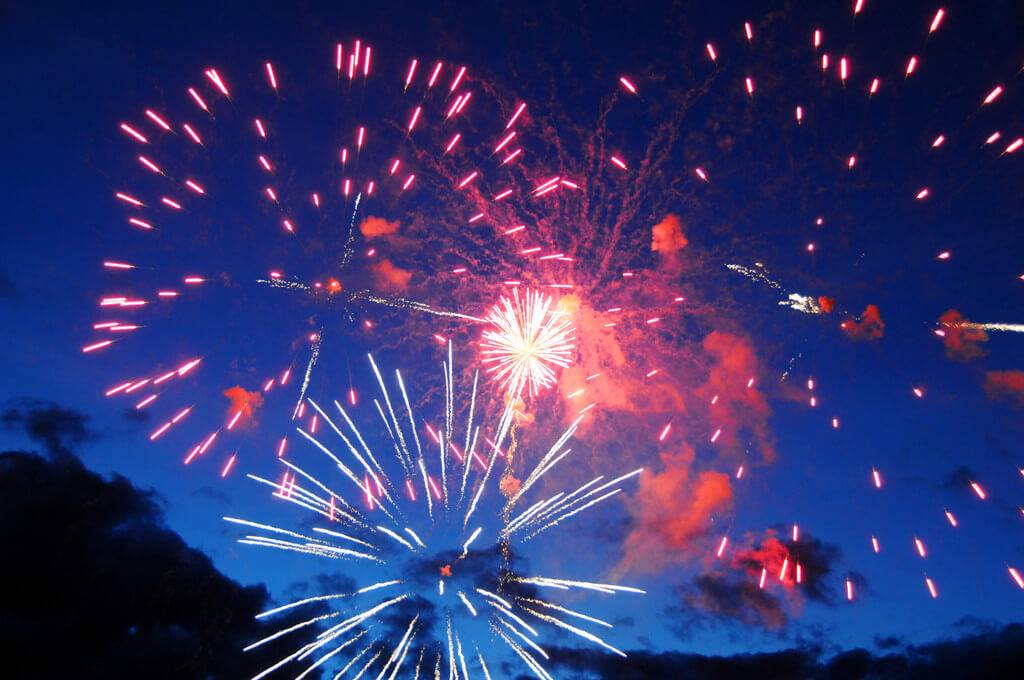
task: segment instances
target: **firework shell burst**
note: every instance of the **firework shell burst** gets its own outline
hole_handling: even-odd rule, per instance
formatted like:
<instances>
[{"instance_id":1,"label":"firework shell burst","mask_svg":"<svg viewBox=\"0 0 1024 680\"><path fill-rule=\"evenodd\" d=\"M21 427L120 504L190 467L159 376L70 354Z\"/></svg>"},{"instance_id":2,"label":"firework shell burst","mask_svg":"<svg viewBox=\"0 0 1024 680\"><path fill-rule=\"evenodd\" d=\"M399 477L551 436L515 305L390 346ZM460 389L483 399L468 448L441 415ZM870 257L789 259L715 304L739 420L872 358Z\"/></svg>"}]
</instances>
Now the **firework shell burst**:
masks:
<instances>
[{"instance_id":1,"label":"firework shell burst","mask_svg":"<svg viewBox=\"0 0 1024 680\"><path fill-rule=\"evenodd\" d=\"M521 296L518 289L513 289L512 297L502 297L485 318L490 327L483 333L481 345L484 364L489 366L488 371L510 394L517 396L528 385L531 395L535 395L542 389L552 386L557 380L556 367L567 368L572 361L574 350L573 328L566 312L552 308L552 297L528 288Z\"/></svg>"},{"instance_id":2,"label":"firework shell burst","mask_svg":"<svg viewBox=\"0 0 1024 680\"><path fill-rule=\"evenodd\" d=\"M641 474L641 468L608 480L603 474L577 487L538 498L531 492L544 475L571 456L568 446L581 420L577 418L535 461L532 469L515 488L501 487L508 499L498 499L497 489L480 505L497 465L511 468L511 451L502 451L502 437L481 456L480 425L474 417L478 381L474 379L463 438L454 434L455 397L451 344L442 367L445 377L445 426L422 442L401 374L394 372L405 413L393 409L398 397L389 391L372 356L368 359L378 379L380 412L395 461L383 460L340 402L335 401L333 410L308 401L341 443L340 449L300 427L297 432L326 458L341 476L323 480L286 458L279 459L284 472L277 482L250 473L249 478L272 489L273 498L296 506L312 517L311 530L303 532L252 519L225 517L226 521L249 530L238 542L272 550L301 553L314 559L360 562L379 578L349 592L324 592L270 609L256 618L271 619L278 614L312 609L311 616L250 643L244 650L251 651L280 638L306 636L292 652L254 677L261 678L288 666L301 678L328 663L344 664L338 675L362 676L372 668L378 679L447 673L448 678L491 677L487 659L496 656L495 643L511 651L537 677L550 680L541 630L548 625L621 656L626 654L603 639L613 624L558 602L557 593L644 594L642 590L626 586L520 573L514 548L618 495L626 482ZM515 405L509 401L502 423ZM476 508L494 510L473 515Z\"/></svg>"},{"instance_id":3,"label":"firework shell burst","mask_svg":"<svg viewBox=\"0 0 1024 680\"><path fill-rule=\"evenodd\" d=\"M208 67L192 83L182 82L178 101L142 109L117 125L127 152L123 180L112 193L133 236L101 263L111 286L99 297L100 317L83 352L92 356L115 352L117 379L103 389L105 396L160 419L149 440L177 438L200 422L224 419L194 436L182 453L185 464L219 456L221 477L244 467L237 453L224 452L243 432L257 428L256 411L263 406L303 417L303 399L341 339L344 349L398 315L425 315L439 341L484 320L450 307L482 309L495 298L495 286L476 279L471 298L448 295L439 306L406 295L423 270L463 288L474 275L493 276L493 272L471 272L466 254L426 246L409 258L409 243L426 243L415 229L425 214L444 214L462 229L527 238L528 230L501 227L497 203L514 204L521 183L533 181L515 167L522 162L526 104L499 92L464 65L382 54L360 40L335 45L316 78L294 81L286 69L264 61L256 78ZM225 375L247 384L221 387L211 394L188 390L188 381ZM484 205L475 189L485 176L503 186ZM554 380L545 367L531 366L531 388ZM503 239L483 249L498 261L512 239ZM225 327L220 333L194 320L211 313ZM226 388L236 397L222 416L220 397ZM164 255L172 250L188 269L182 270ZM252 249L250 242L269 238L270 248ZM303 115L316 130L293 125ZM324 108L340 110L339 118L322 116ZM275 322L253 325L263 315ZM142 342L148 351L133 357ZM559 255L560 266L573 260Z\"/></svg>"}]
</instances>

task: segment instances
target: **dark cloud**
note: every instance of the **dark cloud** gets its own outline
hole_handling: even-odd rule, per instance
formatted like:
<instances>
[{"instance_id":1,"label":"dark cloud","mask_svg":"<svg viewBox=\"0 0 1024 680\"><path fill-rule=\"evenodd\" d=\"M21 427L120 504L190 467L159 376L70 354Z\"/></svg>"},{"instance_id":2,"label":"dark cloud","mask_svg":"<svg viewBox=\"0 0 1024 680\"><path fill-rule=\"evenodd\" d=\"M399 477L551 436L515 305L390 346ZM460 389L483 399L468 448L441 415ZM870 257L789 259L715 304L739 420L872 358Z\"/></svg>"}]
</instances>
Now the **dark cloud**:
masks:
<instances>
[{"instance_id":1,"label":"dark cloud","mask_svg":"<svg viewBox=\"0 0 1024 680\"><path fill-rule=\"evenodd\" d=\"M656 653L644 650L629 651L624 658L589 649L547 648L552 657L548 668L563 669L562 678L614 678L618 680L637 680L651 678L687 678L691 680L728 680L734 678L805 678L819 680L885 680L890 679L927 680L946 680L976 678L1017 678L1024 667L1024 624L1011 624L1001 629L965 635L961 637L918 646L908 646L901 652L878 655L863 649L853 649L824 660L818 647L796 648L777 652L720 657L676 652Z\"/></svg>"},{"instance_id":2,"label":"dark cloud","mask_svg":"<svg viewBox=\"0 0 1024 680\"><path fill-rule=\"evenodd\" d=\"M806 601L829 605L835 603L844 585L834 575L841 556L840 548L804 532L797 541L783 540L779 530L771 529L757 538L746 537L745 543L732 551L726 562L715 562L717 570L697 575L690 583L678 588L679 604L666 608L670 624L683 639L688 638L692 630L714 624L741 629L754 628L781 635ZM859 593L866 589L866 584L859 575L854 578ZM759 587L762 570L766 578L766 588ZM801 580L796 583L796 567L799 563Z\"/></svg>"},{"instance_id":3,"label":"dark cloud","mask_svg":"<svg viewBox=\"0 0 1024 680\"><path fill-rule=\"evenodd\" d=\"M190 495L194 498L201 498L211 500L226 506L230 504L230 499L223 491L208 485L206 485L193 490Z\"/></svg>"},{"instance_id":4,"label":"dark cloud","mask_svg":"<svg viewBox=\"0 0 1024 680\"><path fill-rule=\"evenodd\" d=\"M833 576L836 566L842 558L841 549L836 545L818 538L804 531L797 542L787 541L786 545L793 560L802 566L802 580L797 590L802 595L813 601L826 604L833 604L836 600L836 594L840 592L841 585Z\"/></svg>"},{"instance_id":5,"label":"dark cloud","mask_svg":"<svg viewBox=\"0 0 1024 680\"><path fill-rule=\"evenodd\" d=\"M873 640L876 648L884 650L897 648L902 646L906 643L903 639L896 636L875 636Z\"/></svg>"},{"instance_id":6,"label":"dark cloud","mask_svg":"<svg viewBox=\"0 0 1024 680\"><path fill-rule=\"evenodd\" d=\"M32 400L25 400L5 410L0 417L0 422L7 430L22 430L33 441L43 446L46 453L53 457L64 457L72 455L73 448L91 439L95 436L88 424L89 418L83 414L60 406L51 402Z\"/></svg>"},{"instance_id":7,"label":"dark cloud","mask_svg":"<svg viewBox=\"0 0 1024 680\"><path fill-rule=\"evenodd\" d=\"M677 622L677 631L685 638L691 628L712 621L734 623L776 631L785 627L789 620L783 602L768 590L759 588L757 582L741 576L708 573L698 575L691 585L681 589L680 594L683 606L669 610L680 617Z\"/></svg>"},{"instance_id":8,"label":"dark cloud","mask_svg":"<svg viewBox=\"0 0 1024 680\"><path fill-rule=\"evenodd\" d=\"M354 579L338 573L321 573L304 580L293 582L288 588L285 594L285 601L293 601L318 595L352 593L359 587Z\"/></svg>"},{"instance_id":9,"label":"dark cloud","mask_svg":"<svg viewBox=\"0 0 1024 680\"><path fill-rule=\"evenodd\" d=\"M966 489L969 490L971 482L975 480L976 478L968 467L964 466L959 466L950 474L943 485L945 489L958 491Z\"/></svg>"},{"instance_id":10,"label":"dark cloud","mask_svg":"<svg viewBox=\"0 0 1024 680\"><path fill-rule=\"evenodd\" d=\"M290 652L293 644L285 638L245 654L242 647L296 620L285 616L267 624L258 623L253 616L270 605L265 586L243 586L219 573L205 554L186 545L179 535L165 526L158 496L119 476L107 479L85 468L69 448L91 436L84 416L56 405L32 403L7 410L2 421L9 428L19 426L46 448L50 458L19 450L0 453L0 539L6 556L4 570L9 587L0 601L0 634L8 651L4 664L6 677L133 677L222 678L250 677Z\"/></svg>"}]
</instances>

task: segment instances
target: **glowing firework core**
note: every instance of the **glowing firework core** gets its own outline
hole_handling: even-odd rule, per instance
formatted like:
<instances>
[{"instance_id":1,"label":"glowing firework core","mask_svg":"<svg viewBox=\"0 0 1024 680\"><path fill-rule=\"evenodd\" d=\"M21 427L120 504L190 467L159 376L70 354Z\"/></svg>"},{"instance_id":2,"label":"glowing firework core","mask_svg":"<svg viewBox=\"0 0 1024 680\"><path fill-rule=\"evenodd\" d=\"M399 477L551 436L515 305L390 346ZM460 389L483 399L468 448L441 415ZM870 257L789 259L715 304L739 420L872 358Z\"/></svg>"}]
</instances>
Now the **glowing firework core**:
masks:
<instances>
[{"instance_id":1,"label":"glowing firework core","mask_svg":"<svg viewBox=\"0 0 1024 680\"><path fill-rule=\"evenodd\" d=\"M552 310L552 298L536 291L527 290L522 297L515 288L511 299L503 296L484 318L491 328L483 332L481 344L484 363L490 365L487 370L514 396L519 396L525 386L529 385L531 394L535 395L541 389L555 384L556 376L553 366L565 368L570 364L574 348L573 327L562 310Z\"/></svg>"}]
</instances>

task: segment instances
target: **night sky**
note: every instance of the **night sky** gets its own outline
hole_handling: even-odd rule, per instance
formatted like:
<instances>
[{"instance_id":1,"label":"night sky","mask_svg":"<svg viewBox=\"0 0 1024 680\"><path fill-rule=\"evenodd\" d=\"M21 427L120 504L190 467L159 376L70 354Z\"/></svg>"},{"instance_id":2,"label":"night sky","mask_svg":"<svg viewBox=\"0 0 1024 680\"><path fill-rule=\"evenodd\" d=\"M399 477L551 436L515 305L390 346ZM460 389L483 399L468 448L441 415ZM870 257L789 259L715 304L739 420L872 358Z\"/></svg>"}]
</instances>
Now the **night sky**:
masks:
<instances>
[{"instance_id":1,"label":"night sky","mask_svg":"<svg viewBox=\"0 0 1024 680\"><path fill-rule=\"evenodd\" d=\"M615 625L591 629L626 658L535 619L553 677L1000 677L1024 666L1024 309L1024 238L1019 219L1024 156L1024 11L1014 2L794 2L594 3L273 3L49 5L7 2L0 11L5 90L0 362L0 530L11 593L0 600L0 632L16 677L252 677L339 620L336 616L248 653L241 648L288 625L355 606L324 601L259 622L254 615L280 604L398 578L419 594L387 612L354 644L305 677L332 677L370 643L348 675L379 673L414 615L421 614L415 646L396 677L411 677L421 647L424 673L449 673L445 617L463 633L470 677L482 677L478 649L494 677L536 677L498 635L435 584L454 563L453 582L545 599ZM422 480L405 472L373 400L382 398L366 353L380 365L406 437L413 437L393 373L401 369L433 480L441 474L431 431L445 429L445 369L451 342L455 452L460 460L483 324L477 318L514 290L542 290L574 328L574 350L552 385L515 401L512 432L475 520L486 531L465 560L460 512L426 522ZM391 542L385 566L237 544L248 531L221 518L241 517L305 533L325 524L245 474L283 483L279 454L338 489L376 524L386 519L297 428L310 432L353 467L357 462L307 401L296 411L313 348L320 348L305 395L339 418L331 402L342 402L392 478L405 517L429 536L431 548L413 555ZM567 457L523 496L512 517L543 498L644 467L616 495L526 542L496 543L506 486L521 484L564 430L582 415ZM647 593L562 593L498 579L509 572L632 586ZM475 409L483 458L507 402L502 386L481 372ZM346 73L356 40L373 49L369 75ZM99 304L110 296L147 300L142 307ZM270 676L295 678L315 657ZM199 358L195 367L158 384L152 381ZM447 474L462 476L463 464L449 453ZM435 87L426 84L436 62L444 62ZM203 71L215 68L230 98Z\"/></svg>"}]
</instances>

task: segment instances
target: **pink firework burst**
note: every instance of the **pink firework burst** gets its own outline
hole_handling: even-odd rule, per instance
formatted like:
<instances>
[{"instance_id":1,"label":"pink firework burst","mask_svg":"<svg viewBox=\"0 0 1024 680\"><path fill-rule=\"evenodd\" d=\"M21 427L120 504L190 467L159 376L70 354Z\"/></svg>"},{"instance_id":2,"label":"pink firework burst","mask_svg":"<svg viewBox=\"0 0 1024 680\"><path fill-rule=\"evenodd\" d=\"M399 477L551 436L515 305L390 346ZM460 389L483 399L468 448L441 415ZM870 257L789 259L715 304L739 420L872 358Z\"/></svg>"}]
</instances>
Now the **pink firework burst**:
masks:
<instances>
[{"instance_id":1,"label":"pink firework burst","mask_svg":"<svg viewBox=\"0 0 1024 680\"><path fill-rule=\"evenodd\" d=\"M570 365L575 348L573 327L566 313L552 308L553 298L537 291L527 290L521 296L515 288L511 298L502 296L484 319L490 327L483 333L481 344L484 364L488 365L487 371L514 397L519 397L525 387L529 386L531 395L535 395L542 389L552 386L556 381L555 367L565 368Z\"/></svg>"}]
</instances>

